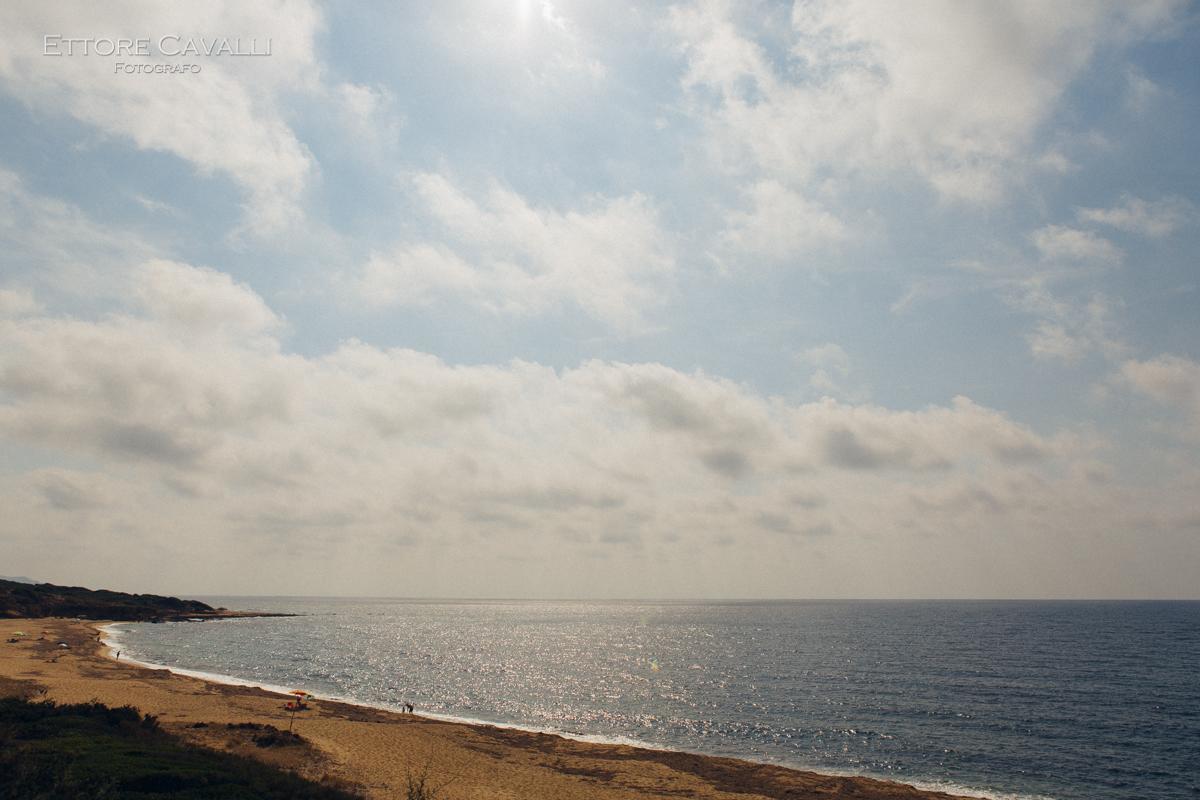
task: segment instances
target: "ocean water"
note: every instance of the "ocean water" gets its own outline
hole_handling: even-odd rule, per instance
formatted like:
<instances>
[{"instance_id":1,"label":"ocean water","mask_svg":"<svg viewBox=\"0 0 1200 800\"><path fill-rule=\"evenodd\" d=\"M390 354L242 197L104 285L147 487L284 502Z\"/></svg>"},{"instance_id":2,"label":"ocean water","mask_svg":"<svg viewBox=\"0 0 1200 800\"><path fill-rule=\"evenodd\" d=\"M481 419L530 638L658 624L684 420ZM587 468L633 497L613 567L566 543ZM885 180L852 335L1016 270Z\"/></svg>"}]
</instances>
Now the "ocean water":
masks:
<instances>
[{"instance_id":1,"label":"ocean water","mask_svg":"<svg viewBox=\"0 0 1200 800\"><path fill-rule=\"evenodd\" d=\"M776 763L828 772L869 775L998 798L1021 797L1140 800L1200 797L1200 602L745 602L419 601L287 598L206 598L222 606L302 613L303 617L121 625L115 632L125 657L243 681L384 705L412 702L420 713Z\"/></svg>"}]
</instances>

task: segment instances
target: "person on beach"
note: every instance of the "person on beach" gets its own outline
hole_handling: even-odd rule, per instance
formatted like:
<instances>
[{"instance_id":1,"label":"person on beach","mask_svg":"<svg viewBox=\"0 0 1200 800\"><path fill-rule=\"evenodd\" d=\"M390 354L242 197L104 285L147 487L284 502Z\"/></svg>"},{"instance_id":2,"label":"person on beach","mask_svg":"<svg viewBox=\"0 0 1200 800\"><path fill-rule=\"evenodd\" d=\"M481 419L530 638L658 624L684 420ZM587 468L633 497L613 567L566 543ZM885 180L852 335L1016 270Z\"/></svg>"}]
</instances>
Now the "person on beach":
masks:
<instances>
[{"instance_id":1,"label":"person on beach","mask_svg":"<svg viewBox=\"0 0 1200 800\"><path fill-rule=\"evenodd\" d=\"M121 654L121 652L119 649L116 654L115 659L118 662Z\"/></svg>"}]
</instances>

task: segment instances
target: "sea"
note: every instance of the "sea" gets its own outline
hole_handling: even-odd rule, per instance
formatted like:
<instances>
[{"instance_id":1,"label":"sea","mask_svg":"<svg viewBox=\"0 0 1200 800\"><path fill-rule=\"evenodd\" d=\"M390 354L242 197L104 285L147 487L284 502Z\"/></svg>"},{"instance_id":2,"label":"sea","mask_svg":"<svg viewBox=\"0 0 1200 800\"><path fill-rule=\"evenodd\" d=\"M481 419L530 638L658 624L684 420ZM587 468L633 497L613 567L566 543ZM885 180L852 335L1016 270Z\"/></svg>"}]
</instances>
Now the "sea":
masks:
<instances>
[{"instance_id":1,"label":"sea","mask_svg":"<svg viewBox=\"0 0 1200 800\"><path fill-rule=\"evenodd\" d=\"M557 733L577 738L740 758L832 773L871 776L980 797L1110 800L1176 800L1200 798L1200 602L887 601L645 602L428 600L222 597L205 601L230 608L296 613L300 616L113 626L108 636L125 658L206 677L392 708L411 702L422 715Z\"/></svg>"}]
</instances>

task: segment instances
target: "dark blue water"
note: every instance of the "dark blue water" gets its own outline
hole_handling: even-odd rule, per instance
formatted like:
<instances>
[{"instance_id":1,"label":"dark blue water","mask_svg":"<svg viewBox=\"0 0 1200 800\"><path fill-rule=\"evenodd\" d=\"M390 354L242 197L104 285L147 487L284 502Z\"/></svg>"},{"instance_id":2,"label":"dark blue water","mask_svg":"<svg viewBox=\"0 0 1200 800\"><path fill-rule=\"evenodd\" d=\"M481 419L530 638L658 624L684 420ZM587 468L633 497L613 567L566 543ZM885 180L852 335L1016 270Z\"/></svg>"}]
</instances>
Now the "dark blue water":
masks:
<instances>
[{"instance_id":1,"label":"dark blue water","mask_svg":"<svg viewBox=\"0 0 1200 800\"><path fill-rule=\"evenodd\" d=\"M1109 798L1200 798L1200 602L804 602L726 603L464 602L219 598L221 606L302 612L306 617L127 626L120 636L126 652L146 661L376 703L414 702L419 711L830 771L869 775L998 797Z\"/></svg>"}]
</instances>

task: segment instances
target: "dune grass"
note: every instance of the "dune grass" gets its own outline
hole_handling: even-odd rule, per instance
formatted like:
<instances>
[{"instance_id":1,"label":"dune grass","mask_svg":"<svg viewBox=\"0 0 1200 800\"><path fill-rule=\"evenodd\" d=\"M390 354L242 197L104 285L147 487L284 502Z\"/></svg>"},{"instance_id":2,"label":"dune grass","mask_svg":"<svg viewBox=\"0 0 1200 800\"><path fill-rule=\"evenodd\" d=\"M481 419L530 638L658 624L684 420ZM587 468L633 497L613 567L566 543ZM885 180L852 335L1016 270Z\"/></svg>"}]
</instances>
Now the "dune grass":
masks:
<instances>
[{"instance_id":1,"label":"dune grass","mask_svg":"<svg viewBox=\"0 0 1200 800\"><path fill-rule=\"evenodd\" d=\"M156 719L131 707L111 708L98 703L67 705L7 698L0 700L0 799L47 800L126 798L133 800L286 800L356 800L358 795L312 782L254 760L187 744L159 728Z\"/></svg>"}]
</instances>

